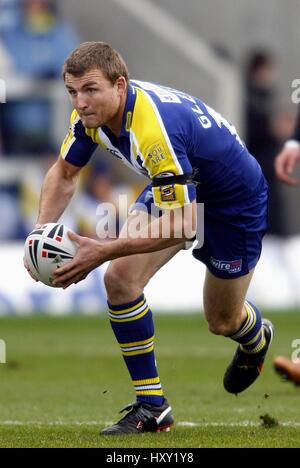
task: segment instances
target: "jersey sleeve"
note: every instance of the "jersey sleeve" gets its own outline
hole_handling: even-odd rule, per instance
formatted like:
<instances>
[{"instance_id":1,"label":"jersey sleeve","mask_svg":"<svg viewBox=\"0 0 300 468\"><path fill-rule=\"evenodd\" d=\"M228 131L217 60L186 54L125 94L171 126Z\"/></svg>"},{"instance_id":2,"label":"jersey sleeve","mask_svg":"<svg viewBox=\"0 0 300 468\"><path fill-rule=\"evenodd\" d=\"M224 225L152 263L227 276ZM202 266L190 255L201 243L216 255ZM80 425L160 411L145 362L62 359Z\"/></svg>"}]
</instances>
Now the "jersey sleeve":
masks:
<instances>
[{"instance_id":1,"label":"jersey sleeve","mask_svg":"<svg viewBox=\"0 0 300 468\"><path fill-rule=\"evenodd\" d=\"M78 113L74 110L71 115L69 131L64 140L61 147L60 154L61 157L68 162L76 166L81 167L85 166L87 164L98 145L98 144L93 136L93 132L87 131L83 125Z\"/></svg>"},{"instance_id":2,"label":"jersey sleeve","mask_svg":"<svg viewBox=\"0 0 300 468\"><path fill-rule=\"evenodd\" d=\"M142 163L150 178L156 182L152 187L152 191L155 205L163 209L173 209L184 206L193 202L196 198L196 189L193 183L185 183L185 177L177 177L180 176L190 176L193 170L187 155L187 143L183 133L178 133L167 128L164 119L153 101L143 94L138 92L138 101L135 110L132 125L137 147L137 151L142 157ZM163 184L163 177L168 177L168 184ZM140 107L144 115L139 116L139 111ZM147 121L147 126L141 123ZM172 184L172 177L174 181Z\"/></svg>"},{"instance_id":3,"label":"jersey sleeve","mask_svg":"<svg viewBox=\"0 0 300 468\"><path fill-rule=\"evenodd\" d=\"M173 209L185 206L193 202L196 198L196 190L195 185L191 182L187 182L192 174L192 168L185 151L183 144L180 144L179 138L171 135L168 135L168 145L163 149L162 143L155 143L147 152L145 160L150 172L151 177L155 182L152 187L152 191L155 205L163 209ZM164 178L168 177L168 183L164 185Z\"/></svg>"}]
</instances>

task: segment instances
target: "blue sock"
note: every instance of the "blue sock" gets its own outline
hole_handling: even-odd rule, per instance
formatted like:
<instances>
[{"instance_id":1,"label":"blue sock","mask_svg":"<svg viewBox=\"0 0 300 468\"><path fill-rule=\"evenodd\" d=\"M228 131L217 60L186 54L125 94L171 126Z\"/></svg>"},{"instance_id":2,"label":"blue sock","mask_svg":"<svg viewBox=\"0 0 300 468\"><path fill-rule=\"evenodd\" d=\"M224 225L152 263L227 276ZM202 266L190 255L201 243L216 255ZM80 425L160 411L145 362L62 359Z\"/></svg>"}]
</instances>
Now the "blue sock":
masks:
<instances>
[{"instance_id":1,"label":"blue sock","mask_svg":"<svg viewBox=\"0 0 300 468\"><path fill-rule=\"evenodd\" d=\"M245 301L245 309L247 313L247 317L245 321L241 326L239 330L233 335L229 338L239 343L240 343L240 349L247 354L256 355L256 356L265 351L266 340L265 339L263 327L262 328L261 314L258 308L248 301Z\"/></svg>"},{"instance_id":2,"label":"blue sock","mask_svg":"<svg viewBox=\"0 0 300 468\"><path fill-rule=\"evenodd\" d=\"M152 313L148 306L144 295L140 295L136 300L126 304L118 305L112 305L108 303L110 322L120 347L134 386L137 400L145 402L159 406L163 404L164 400L163 392L157 370L154 351L154 326L152 317Z\"/></svg>"}]
</instances>

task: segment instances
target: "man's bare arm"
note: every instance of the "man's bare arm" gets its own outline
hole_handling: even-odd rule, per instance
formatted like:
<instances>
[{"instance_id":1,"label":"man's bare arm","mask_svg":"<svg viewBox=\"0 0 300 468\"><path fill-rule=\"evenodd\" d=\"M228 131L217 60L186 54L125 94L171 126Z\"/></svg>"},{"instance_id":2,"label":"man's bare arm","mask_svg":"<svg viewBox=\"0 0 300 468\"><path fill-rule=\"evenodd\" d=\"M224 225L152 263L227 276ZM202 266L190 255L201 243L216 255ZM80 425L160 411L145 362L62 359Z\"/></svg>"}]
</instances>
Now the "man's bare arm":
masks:
<instances>
[{"instance_id":1,"label":"man's bare arm","mask_svg":"<svg viewBox=\"0 0 300 468\"><path fill-rule=\"evenodd\" d=\"M190 205L180 208L169 210L161 217L156 219L142 228L137 235L133 235L130 231L130 223L128 223L128 233L122 236L117 240L106 245L105 250L109 261L120 257L142 253L149 253L161 250L190 240L196 235L197 223L197 205L195 200ZM101 251L104 247L100 245Z\"/></svg>"},{"instance_id":2,"label":"man's bare arm","mask_svg":"<svg viewBox=\"0 0 300 468\"><path fill-rule=\"evenodd\" d=\"M51 222L57 222L57 221L63 213L68 205L75 191L77 177L81 168L73 165L60 158L59 158L55 164L50 168L44 180L41 193L39 209L39 213L37 221L37 225L39 225Z\"/></svg>"},{"instance_id":3,"label":"man's bare arm","mask_svg":"<svg viewBox=\"0 0 300 468\"><path fill-rule=\"evenodd\" d=\"M144 253L149 253L165 249L191 239L196 235L197 217L197 209L196 202L194 202L184 209L179 208L171 211L167 220L165 215L142 228L137 237L129 235L112 242L103 243L84 237L79 236L71 231L69 234L70 239L76 242L79 248L77 253L73 260L55 271L55 282L60 284L65 288L86 278L89 272L106 262L120 257ZM165 227L167 227L167 233L163 232Z\"/></svg>"},{"instance_id":4,"label":"man's bare arm","mask_svg":"<svg viewBox=\"0 0 300 468\"><path fill-rule=\"evenodd\" d=\"M63 213L70 201L75 191L77 176L81 168L79 168L70 164L61 158L59 158L53 166L49 170L45 177L41 193L39 209L39 213L36 226L51 222L56 222ZM24 266L32 278L37 281L37 280L31 272L24 257Z\"/></svg>"},{"instance_id":5,"label":"man's bare arm","mask_svg":"<svg viewBox=\"0 0 300 468\"><path fill-rule=\"evenodd\" d=\"M297 164L300 160L300 144L296 142L292 142L295 144L288 145L289 141L278 155L275 160L275 171L278 179L290 185L297 185L298 181L292 174Z\"/></svg>"}]
</instances>

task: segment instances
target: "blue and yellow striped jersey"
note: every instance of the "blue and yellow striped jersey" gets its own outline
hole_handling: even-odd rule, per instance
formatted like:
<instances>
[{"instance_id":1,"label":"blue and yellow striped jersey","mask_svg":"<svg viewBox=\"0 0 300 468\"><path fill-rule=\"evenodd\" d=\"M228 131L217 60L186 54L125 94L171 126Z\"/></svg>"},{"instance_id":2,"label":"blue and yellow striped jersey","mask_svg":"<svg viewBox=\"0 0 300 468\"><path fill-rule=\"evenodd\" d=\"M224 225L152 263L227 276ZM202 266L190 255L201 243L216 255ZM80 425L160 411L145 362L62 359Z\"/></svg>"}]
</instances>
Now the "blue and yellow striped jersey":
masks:
<instances>
[{"instance_id":1,"label":"blue and yellow striped jersey","mask_svg":"<svg viewBox=\"0 0 300 468\"><path fill-rule=\"evenodd\" d=\"M61 148L61 157L75 166L85 166L98 145L109 152L137 172L156 180L161 177L190 175L197 169L196 181L200 184L197 193L203 201L219 199L223 201L233 196L246 196L255 189L262 177L259 165L248 152L233 126L220 115L200 100L185 93L166 87L151 83L132 80L130 84L120 134L118 138L105 126L94 129L85 129L75 109L72 114L70 128ZM176 177L174 184L162 186L153 186L152 190L155 204L162 208L172 208L188 204L197 198L194 183L176 183Z\"/></svg>"}]
</instances>

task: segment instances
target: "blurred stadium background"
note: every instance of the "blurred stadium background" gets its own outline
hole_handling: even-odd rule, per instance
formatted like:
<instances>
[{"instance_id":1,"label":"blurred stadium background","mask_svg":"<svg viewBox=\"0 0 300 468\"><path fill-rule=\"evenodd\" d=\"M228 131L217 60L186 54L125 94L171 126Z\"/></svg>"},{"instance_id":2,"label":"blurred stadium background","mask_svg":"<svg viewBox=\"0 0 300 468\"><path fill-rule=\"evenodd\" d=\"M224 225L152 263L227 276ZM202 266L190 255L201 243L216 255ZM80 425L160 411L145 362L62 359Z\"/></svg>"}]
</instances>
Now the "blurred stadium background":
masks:
<instances>
[{"instance_id":1,"label":"blurred stadium background","mask_svg":"<svg viewBox=\"0 0 300 468\"><path fill-rule=\"evenodd\" d=\"M85 283L64 293L32 283L22 266L22 242L35 223L40 187L46 170L56 157L68 126L70 107L60 76L60 69L66 55L78 44L86 40L103 40L110 43L122 53L128 63L132 78L160 82L195 94L232 120L266 170L272 185L271 228L250 294L257 303L268 308L294 308L300 305L300 275L298 265L300 258L299 187L291 189L283 186L275 180L272 171L273 158L293 128L297 105L291 102L292 82L299 77L299 26L300 2L296 0L237 1L233 0L188 1L170 0L89 0L82 2L67 0L60 2L41 0L0 0L0 77L6 88L6 102L0 105L0 260L5 269L1 276L0 289L0 314L24 314L41 311L58 314L77 312L97 312L105 309L105 294L102 281L104 267L90 276ZM83 234L92 235L96 223L95 208L100 201L116 201L119 194L128 193L132 202L146 183L99 151L82 180L80 190L62 221ZM188 253L181 253L157 275L148 288L149 299L156 310L201 309L201 287L205 270ZM260 90L252 87L250 66L261 59L269 70ZM192 274L185 280L179 273L188 267ZM249 109L252 97L258 102L256 109ZM259 122L260 132L251 127L254 122ZM252 131L255 140L250 141Z\"/></svg>"}]
</instances>

